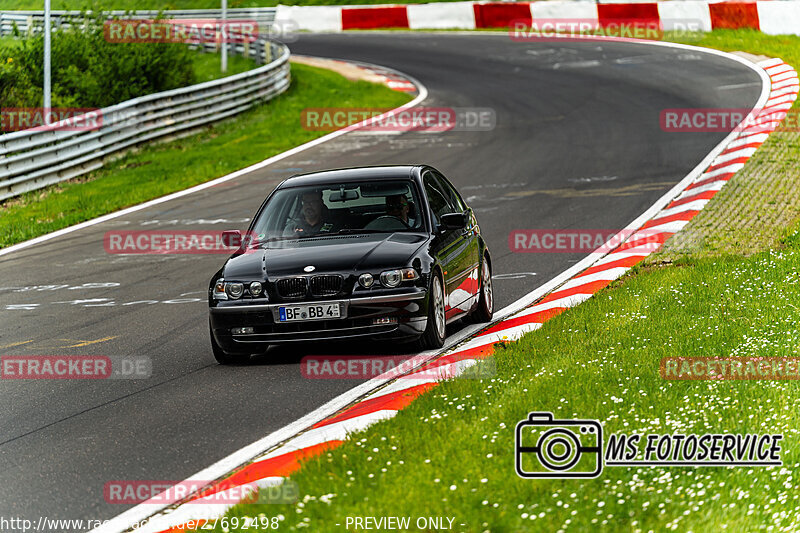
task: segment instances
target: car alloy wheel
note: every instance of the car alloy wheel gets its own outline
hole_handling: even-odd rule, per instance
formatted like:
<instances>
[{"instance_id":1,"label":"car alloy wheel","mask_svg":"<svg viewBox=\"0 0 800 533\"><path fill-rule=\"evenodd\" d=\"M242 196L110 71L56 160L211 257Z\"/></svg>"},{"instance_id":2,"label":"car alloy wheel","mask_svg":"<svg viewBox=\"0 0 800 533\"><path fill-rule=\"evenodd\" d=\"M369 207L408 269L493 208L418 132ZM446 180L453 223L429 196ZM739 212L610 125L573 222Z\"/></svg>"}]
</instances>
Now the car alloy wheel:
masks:
<instances>
[{"instance_id":1,"label":"car alloy wheel","mask_svg":"<svg viewBox=\"0 0 800 533\"><path fill-rule=\"evenodd\" d=\"M482 269L481 278L481 286L479 290L479 300L476 308L470 316L470 320L475 323L483 323L490 322L493 316L493 292L491 270L487 255L484 255L481 268Z\"/></svg>"},{"instance_id":2,"label":"car alloy wheel","mask_svg":"<svg viewBox=\"0 0 800 533\"><path fill-rule=\"evenodd\" d=\"M493 296L491 275L491 271L486 257L484 257L482 268L483 271L482 276L482 294L485 304L486 310L491 314L493 311Z\"/></svg>"},{"instance_id":3,"label":"car alloy wheel","mask_svg":"<svg viewBox=\"0 0 800 533\"><path fill-rule=\"evenodd\" d=\"M432 295L434 308L434 314L436 330L439 337L443 339L445 336L446 326L445 311L444 298L441 283L438 277L436 277L433 282L433 291Z\"/></svg>"}]
</instances>

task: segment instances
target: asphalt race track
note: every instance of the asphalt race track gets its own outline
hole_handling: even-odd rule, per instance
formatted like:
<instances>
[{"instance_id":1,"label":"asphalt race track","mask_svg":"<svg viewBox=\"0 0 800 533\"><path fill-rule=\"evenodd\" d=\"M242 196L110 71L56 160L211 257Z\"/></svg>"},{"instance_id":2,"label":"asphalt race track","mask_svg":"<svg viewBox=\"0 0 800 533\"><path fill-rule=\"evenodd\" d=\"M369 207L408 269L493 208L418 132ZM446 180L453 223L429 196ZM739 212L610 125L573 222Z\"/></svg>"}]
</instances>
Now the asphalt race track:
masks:
<instances>
[{"instance_id":1,"label":"asphalt race track","mask_svg":"<svg viewBox=\"0 0 800 533\"><path fill-rule=\"evenodd\" d=\"M502 34L389 34L304 35L289 47L301 54L366 61L398 69L420 80L431 92L425 106L494 108L497 125L493 131L381 134L347 134L242 178L0 257L0 354L145 355L153 359L153 377L141 380L1 380L0 391L0 516L108 519L129 508L104 502L103 485L112 480L182 480L234 451L295 420L358 383L350 380L304 380L298 365L303 354L322 352L314 346L276 350L247 367L220 367L214 362L209 345L205 296L208 281L224 259L218 255L108 255L103 248L103 234L111 229L245 229L250 215L278 182L294 173L325 168L390 163L429 163L447 174L475 209L494 258L496 309L505 306L576 262L583 254L510 252L507 235L514 229L620 229L630 222L690 171L726 135L722 133L664 133L659 126L659 112L666 108L709 107L750 108L762 90L757 74L737 62L704 53L650 45L601 42L519 43ZM363 352L371 348L344 346L341 353Z\"/></svg>"}]
</instances>

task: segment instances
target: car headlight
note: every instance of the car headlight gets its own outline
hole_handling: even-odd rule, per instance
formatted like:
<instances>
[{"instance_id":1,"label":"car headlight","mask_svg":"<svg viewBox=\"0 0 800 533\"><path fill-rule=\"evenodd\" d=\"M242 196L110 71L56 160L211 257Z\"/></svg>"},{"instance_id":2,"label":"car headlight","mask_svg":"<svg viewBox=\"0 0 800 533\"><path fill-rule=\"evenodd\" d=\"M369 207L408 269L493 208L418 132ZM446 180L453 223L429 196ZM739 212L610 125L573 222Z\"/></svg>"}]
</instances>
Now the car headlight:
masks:
<instances>
[{"instance_id":1,"label":"car headlight","mask_svg":"<svg viewBox=\"0 0 800 533\"><path fill-rule=\"evenodd\" d=\"M214 286L213 293L213 299L220 300L238 299L243 296L245 287L249 289L251 297L255 298L262 297L267 298L263 283L259 281L255 281L246 283L236 282L226 282L222 279L218 279Z\"/></svg>"},{"instance_id":2,"label":"car headlight","mask_svg":"<svg viewBox=\"0 0 800 533\"><path fill-rule=\"evenodd\" d=\"M213 292L213 298L217 300L227 300L228 298L225 289L225 283L223 279L219 279L215 284Z\"/></svg>"},{"instance_id":3,"label":"car headlight","mask_svg":"<svg viewBox=\"0 0 800 533\"><path fill-rule=\"evenodd\" d=\"M243 293L244 287L242 283L235 282L233 283L226 283L226 291L229 297L234 298L232 299L237 299L241 297Z\"/></svg>"},{"instance_id":4,"label":"car headlight","mask_svg":"<svg viewBox=\"0 0 800 533\"><path fill-rule=\"evenodd\" d=\"M384 271L380 275L380 280L382 285L388 288L393 288L399 286L404 281L412 281L418 279L419 275L414 268L405 268L401 269L396 269Z\"/></svg>"},{"instance_id":5,"label":"car headlight","mask_svg":"<svg viewBox=\"0 0 800 533\"><path fill-rule=\"evenodd\" d=\"M364 273L359 276L358 281L360 285L364 288L369 288L374 284L374 280L373 276L369 273Z\"/></svg>"},{"instance_id":6,"label":"car headlight","mask_svg":"<svg viewBox=\"0 0 800 533\"><path fill-rule=\"evenodd\" d=\"M249 288L251 296L256 297L260 296L263 290L263 287L261 283L257 281L256 281L249 283Z\"/></svg>"}]
</instances>

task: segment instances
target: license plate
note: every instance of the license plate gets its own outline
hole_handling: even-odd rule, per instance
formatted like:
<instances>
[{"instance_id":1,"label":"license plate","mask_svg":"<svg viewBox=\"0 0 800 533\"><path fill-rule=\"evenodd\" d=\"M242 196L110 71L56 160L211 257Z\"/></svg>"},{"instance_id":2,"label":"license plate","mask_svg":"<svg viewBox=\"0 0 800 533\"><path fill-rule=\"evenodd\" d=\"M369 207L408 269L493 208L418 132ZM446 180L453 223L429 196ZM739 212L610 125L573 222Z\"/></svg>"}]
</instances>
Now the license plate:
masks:
<instances>
[{"instance_id":1,"label":"license plate","mask_svg":"<svg viewBox=\"0 0 800 533\"><path fill-rule=\"evenodd\" d=\"M307 321L316 320L334 319L341 318L339 302L324 304L285 306L279 307L279 322Z\"/></svg>"}]
</instances>

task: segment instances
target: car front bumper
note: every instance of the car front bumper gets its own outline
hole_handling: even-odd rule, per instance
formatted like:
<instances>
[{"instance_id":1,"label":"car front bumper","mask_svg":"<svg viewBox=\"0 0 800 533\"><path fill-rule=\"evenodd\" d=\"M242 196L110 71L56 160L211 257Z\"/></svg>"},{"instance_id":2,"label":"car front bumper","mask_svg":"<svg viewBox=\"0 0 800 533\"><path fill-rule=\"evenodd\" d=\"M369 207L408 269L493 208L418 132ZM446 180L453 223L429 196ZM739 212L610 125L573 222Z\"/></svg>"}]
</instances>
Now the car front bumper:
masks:
<instances>
[{"instance_id":1,"label":"car front bumper","mask_svg":"<svg viewBox=\"0 0 800 533\"><path fill-rule=\"evenodd\" d=\"M233 353L253 353L261 351L270 344L327 340L343 340L356 338L410 340L417 338L423 333L427 325L427 291L421 288L414 288L380 295L340 299L253 304L247 301L223 302L214 307L210 307L210 324L215 340L223 350ZM343 318L297 322L278 322L278 308L295 305L329 304L334 301L338 301L343 312ZM233 334L231 329L251 326L255 332L248 334Z\"/></svg>"}]
</instances>

